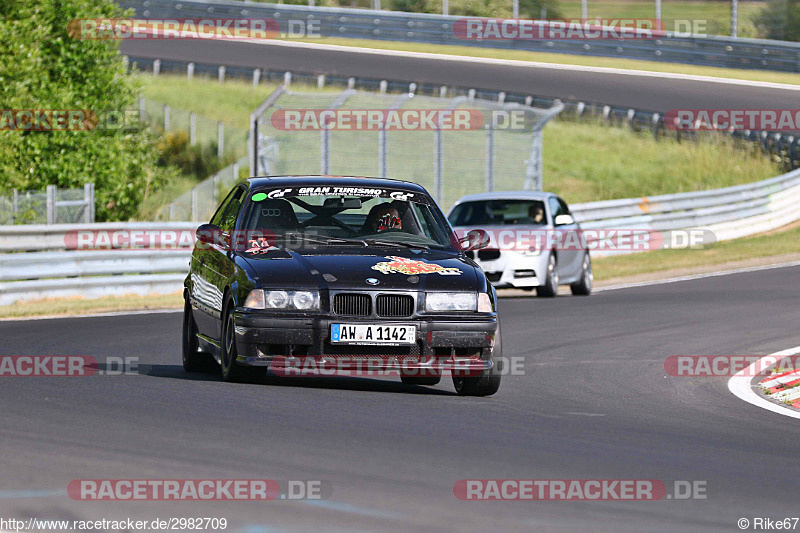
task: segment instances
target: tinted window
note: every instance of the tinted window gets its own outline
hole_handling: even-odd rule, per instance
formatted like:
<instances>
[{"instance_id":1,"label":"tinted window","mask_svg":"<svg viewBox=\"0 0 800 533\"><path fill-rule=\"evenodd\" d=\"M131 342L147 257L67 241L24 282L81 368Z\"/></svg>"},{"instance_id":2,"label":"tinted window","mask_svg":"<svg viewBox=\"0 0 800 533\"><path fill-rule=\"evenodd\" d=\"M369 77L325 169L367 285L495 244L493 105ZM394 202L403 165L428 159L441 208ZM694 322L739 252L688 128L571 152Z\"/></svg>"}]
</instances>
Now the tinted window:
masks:
<instances>
[{"instance_id":1,"label":"tinted window","mask_svg":"<svg viewBox=\"0 0 800 533\"><path fill-rule=\"evenodd\" d=\"M449 218L452 226L511 225L515 224L526 225L545 225L546 221L543 202L538 200L490 200L482 201L465 202L455 207Z\"/></svg>"}]
</instances>

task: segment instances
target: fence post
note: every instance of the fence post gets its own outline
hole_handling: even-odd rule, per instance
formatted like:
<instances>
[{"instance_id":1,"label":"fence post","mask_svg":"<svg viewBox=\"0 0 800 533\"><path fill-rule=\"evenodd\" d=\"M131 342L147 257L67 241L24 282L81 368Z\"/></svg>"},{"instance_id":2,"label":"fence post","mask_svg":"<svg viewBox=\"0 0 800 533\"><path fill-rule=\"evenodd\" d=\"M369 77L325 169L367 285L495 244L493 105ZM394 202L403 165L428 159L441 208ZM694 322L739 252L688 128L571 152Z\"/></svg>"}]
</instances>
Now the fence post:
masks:
<instances>
[{"instance_id":1,"label":"fence post","mask_svg":"<svg viewBox=\"0 0 800 533\"><path fill-rule=\"evenodd\" d=\"M144 122L146 118L146 103L145 98L143 95L139 95L139 121Z\"/></svg>"},{"instance_id":2,"label":"fence post","mask_svg":"<svg viewBox=\"0 0 800 533\"><path fill-rule=\"evenodd\" d=\"M215 201L215 205L219 203L219 174L215 174L213 177L213 196Z\"/></svg>"},{"instance_id":3,"label":"fence post","mask_svg":"<svg viewBox=\"0 0 800 533\"><path fill-rule=\"evenodd\" d=\"M189 119L190 125L189 123L190 131L190 145L196 145L196 115L194 112L190 112Z\"/></svg>"},{"instance_id":4,"label":"fence post","mask_svg":"<svg viewBox=\"0 0 800 533\"><path fill-rule=\"evenodd\" d=\"M219 83L223 83L225 80L226 68L224 65L220 65L218 69L218 79Z\"/></svg>"},{"instance_id":5,"label":"fence post","mask_svg":"<svg viewBox=\"0 0 800 533\"><path fill-rule=\"evenodd\" d=\"M512 7L512 18L517 19L519 18L519 0L513 0Z\"/></svg>"},{"instance_id":6,"label":"fence post","mask_svg":"<svg viewBox=\"0 0 800 533\"><path fill-rule=\"evenodd\" d=\"M387 178L387 150L388 146L387 139L387 132L384 125L378 132L379 137L378 141L379 145L379 178Z\"/></svg>"},{"instance_id":7,"label":"fence post","mask_svg":"<svg viewBox=\"0 0 800 533\"><path fill-rule=\"evenodd\" d=\"M169 221L172 221L174 218L174 202L171 202L169 205Z\"/></svg>"},{"instance_id":8,"label":"fence post","mask_svg":"<svg viewBox=\"0 0 800 533\"><path fill-rule=\"evenodd\" d=\"M541 166L542 154L542 133L541 129L534 129L532 133L532 142L531 153L529 157L526 172L526 177L524 189L529 190L542 191L542 170Z\"/></svg>"},{"instance_id":9,"label":"fence post","mask_svg":"<svg viewBox=\"0 0 800 533\"><path fill-rule=\"evenodd\" d=\"M329 131L327 127L323 127L321 130L320 149L321 164L320 171L321 175L327 175L330 171L330 152Z\"/></svg>"},{"instance_id":10,"label":"fence post","mask_svg":"<svg viewBox=\"0 0 800 533\"><path fill-rule=\"evenodd\" d=\"M486 188L486 192L490 192L494 191L494 122L495 120L493 116L490 120L486 130L486 179L485 184Z\"/></svg>"},{"instance_id":11,"label":"fence post","mask_svg":"<svg viewBox=\"0 0 800 533\"><path fill-rule=\"evenodd\" d=\"M436 202L441 205L443 198L443 144L441 124L442 119L440 114L440 127L434 130L434 192Z\"/></svg>"},{"instance_id":12,"label":"fence post","mask_svg":"<svg viewBox=\"0 0 800 533\"><path fill-rule=\"evenodd\" d=\"M442 3L442 14L444 15L448 15L449 13L449 1L447 0L443 0Z\"/></svg>"},{"instance_id":13,"label":"fence post","mask_svg":"<svg viewBox=\"0 0 800 533\"><path fill-rule=\"evenodd\" d=\"M195 68L195 64L194 62L190 62L187 66L187 78L192 81L194 74Z\"/></svg>"},{"instance_id":14,"label":"fence post","mask_svg":"<svg viewBox=\"0 0 800 533\"><path fill-rule=\"evenodd\" d=\"M253 83L253 88L257 87L260 81L261 69L257 68L253 70L252 84Z\"/></svg>"},{"instance_id":15,"label":"fence post","mask_svg":"<svg viewBox=\"0 0 800 533\"><path fill-rule=\"evenodd\" d=\"M16 221L18 209L18 191L15 187L12 192L12 223L15 223Z\"/></svg>"},{"instance_id":16,"label":"fence post","mask_svg":"<svg viewBox=\"0 0 800 533\"><path fill-rule=\"evenodd\" d=\"M191 194L191 221L196 221L198 214L198 192L197 188L193 188Z\"/></svg>"},{"instance_id":17,"label":"fence post","mask_svg":"<svg viewBox=\"0 0 800 533\"><path fill-rule=\"evenodd\" d=\"M164 104L164 130L166 133L169 129L170 125L170 108L168 104Z\"/></svg>"},{"instance_id":18,"label":"fence post","mask_svg":"<svg viewBox=\"0 0 800 533\"><path fill-rule=\"evenodd\" d=\"M239 175L240 170L239 163L235 162L232 167L232 169L234 176L234 182L236 182L240 179L238 177Z\"/></svg>"},{"instance_id":19,"label":"fence post","mask_svg":"<svg viewBox=\"0 0 800 533\"><path fill-rule=\"evenodd\" d=\"M55 224L57 219L56 207L55 203L56 201L56 197L57 189L56 185L47 185L46 190L46 223L49 225Z\"/></svg>"},{"instance_id":20,"label":"fence post","mask_svg":"<svg viewBox=\"0 0 800 533\"><path fill-rule=\"evenodd\" d=\"M153 74L156 78L159 75L160 71L161 61L157 59L153 61Z\"/></svg>"},{"instance_id":21,"label":"fence post","mask_svg":"<svg viewBox=\"0 0 800 533\"><path fill-rule=\"evenodd\" d=\"M222 159L224 154L224 125L222 121L218 121L217 127L218 145L217 155L218 159Z\"/></svg>"},{"instance_id":22,"label":"fence post","mask_svg":"<svg viewBox=\"0 0 800 533\"><path fill-rule=\"evenodd\" d=\"M84 210L84 223L94 223L94 183L85 183L84 188L84 201L86 202L86 206Z\"/></svg>"}]
</instances>

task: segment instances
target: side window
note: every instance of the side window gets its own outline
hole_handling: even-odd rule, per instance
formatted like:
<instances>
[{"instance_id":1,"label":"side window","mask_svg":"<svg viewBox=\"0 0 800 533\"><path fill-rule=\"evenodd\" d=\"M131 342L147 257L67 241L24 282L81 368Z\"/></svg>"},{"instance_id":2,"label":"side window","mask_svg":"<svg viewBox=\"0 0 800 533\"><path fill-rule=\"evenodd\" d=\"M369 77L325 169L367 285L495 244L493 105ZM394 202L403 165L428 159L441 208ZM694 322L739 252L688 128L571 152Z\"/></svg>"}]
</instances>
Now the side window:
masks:
<instances>
[{"instance_id":1,"label":"side window","mask_svg":"<svg viewBox=\"0 0 800 533\"><path fill-rule=\"evenodd\" d=\"M228 232L233 230L244 199L244 188L238 187L232 194L232 198L223 211L222 214L219 225L224 231Z\"/></svg>"},{"instance_id":2,"label":"side window","mask_svg":"<svg viewBox=\"0 0 800 533\"><path fill-rule=\"evenodd\" d=\"M569 209L567 205L561 198L557 198L563 214L571 214Z\"/></svg>"},{"instance_id":3,"label":"side window","mask_svg":"<svg viewBox=\"0 0 800 533\"><path fill-rule=\"evenodd\" d=\"M556 217L560 215L565 213L561 205L556 197L548 197L548 205L550 210L553 221L554 221Z\"/></svg>"},{"instance_id":4,"label":"side window","mask_svg":"<svg viewBox=\"0 0 800 533\"><path fill-rule=\"evenodd\" d=\"M238 186L229 192L229 193L217 209L210 222L212 224L219 226L221 226L222 219L224 215L226 210L233 198L237 191L241 190Z\"/></svg>"}]
</instances>

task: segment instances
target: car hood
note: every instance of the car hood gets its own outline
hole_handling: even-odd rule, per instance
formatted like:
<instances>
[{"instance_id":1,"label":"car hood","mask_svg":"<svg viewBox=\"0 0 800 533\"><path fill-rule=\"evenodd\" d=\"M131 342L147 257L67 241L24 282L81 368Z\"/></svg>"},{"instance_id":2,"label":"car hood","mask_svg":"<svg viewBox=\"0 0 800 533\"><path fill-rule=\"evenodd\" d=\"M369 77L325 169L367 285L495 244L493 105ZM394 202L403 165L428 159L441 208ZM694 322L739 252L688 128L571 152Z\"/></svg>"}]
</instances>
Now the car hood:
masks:
<instances>
[{"instance_id":1,"label":"car hood","mask_svg":"<svg viewBox=\"0 0 800 533\"><path fill-rule=\"evenodd\" d=\"M473 291L479 290L476 268L452 253L430 250L417 253L409 249L387 248L385 249L346 249L342 248L300 252L286 249L274 249L262 254L240 254L252 273L256 287L264 288L296 288L341 289Z\"/></svg>"}]
</instances>

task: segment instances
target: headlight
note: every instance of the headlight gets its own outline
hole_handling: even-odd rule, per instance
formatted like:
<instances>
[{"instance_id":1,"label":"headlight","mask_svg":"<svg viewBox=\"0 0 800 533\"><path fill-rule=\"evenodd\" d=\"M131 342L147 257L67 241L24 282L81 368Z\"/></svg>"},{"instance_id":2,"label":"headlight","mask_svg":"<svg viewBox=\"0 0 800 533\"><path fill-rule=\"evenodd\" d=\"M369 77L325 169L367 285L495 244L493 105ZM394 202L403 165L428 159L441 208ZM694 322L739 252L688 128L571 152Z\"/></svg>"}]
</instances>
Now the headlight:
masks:
<instances>
[{"instance_id":1,"label":"headlight","mask_svg":"<svg viewBox=\"0 0 800 533\"><path fill-rule=\"evenodd\" d=\"M454 293L436 292L430 292L426 294L426 311L476 311L478 296L476 293L468 293L458 292Z\"/></svg>"},{"instance_id":2,"label":"headlight","mask_svg":"<svg viewBox=\"0 0 800 533\"><path fill-rule=\"evenodd\" d=\"M278 309L299 310L303 311L308 310L319 310L319 293L316 291L299 291L267 290L255 289L250 292L244 303L244 307L252 309Z\"/></svg>"}]
</instances>

